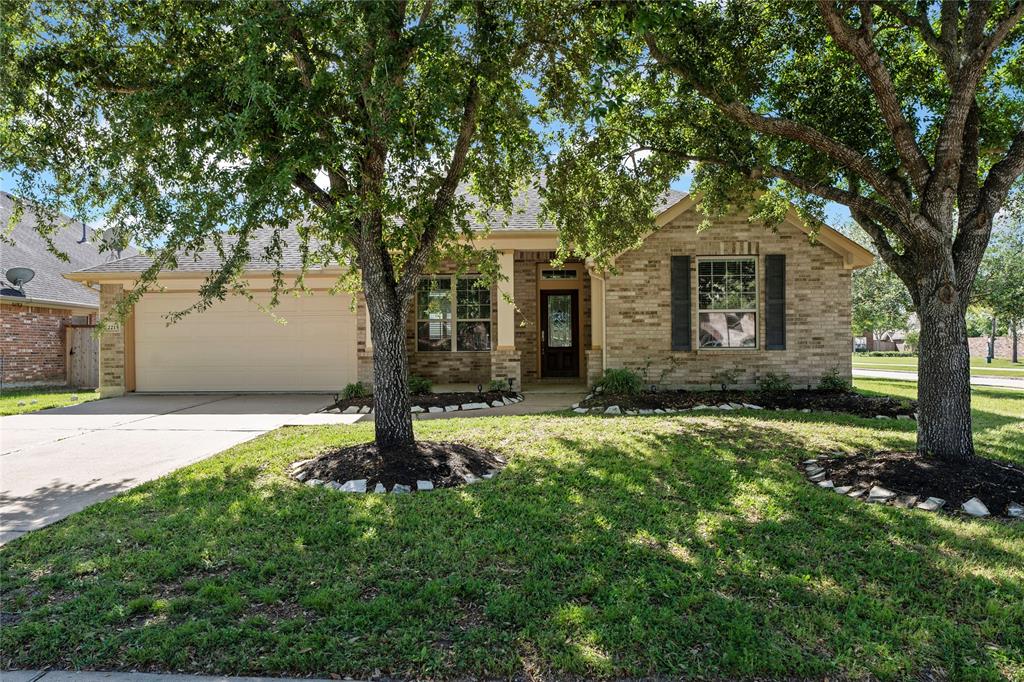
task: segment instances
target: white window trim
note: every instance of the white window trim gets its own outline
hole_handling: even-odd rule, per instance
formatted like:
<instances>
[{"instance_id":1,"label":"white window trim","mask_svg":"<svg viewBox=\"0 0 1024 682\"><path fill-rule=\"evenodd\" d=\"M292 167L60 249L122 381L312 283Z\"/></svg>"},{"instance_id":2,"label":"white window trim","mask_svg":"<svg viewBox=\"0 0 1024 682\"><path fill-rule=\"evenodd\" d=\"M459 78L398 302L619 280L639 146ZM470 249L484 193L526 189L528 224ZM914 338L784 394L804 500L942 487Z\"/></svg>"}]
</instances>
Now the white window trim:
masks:
<instances>
[{"instance_id":1,"label":"white window trim","mask_svg":"<svg viewBox=\"0 0 1024 682\"><path fill-rule=\"evenodd\" d=\"M696 301L696 347L699 352L728 352L743 351L748 352L760 350L760 336L759 329L761 320L760 301L760 281L759 273L760 267L759 256L753 255L749 256L696 256L697 265L696 272L697 280L695 289ZM752 261L754 265L755 303L754 308L706 309L702 308L700 304L700 263L707 261ZM755 318L754 346L702 346L700 342L700 313L749 313L754 312Z\"/></svg>"},{"instance_id":2,"label":"white window trim","mask_svg":"<svg viewBox=\"0 0 1024 682\"><path fill-rule=\"evenodd\" d=\"M458 322L486 322L491 325L490 342L493 347L493 309L492 316L484 318L464 318L458 316L458 280L478 280L482 277L478 275L437 275L421 277L417 285L414 314L415 318L415 352L420 353L490 353L492 349L482 350L459 350L458 345ZM419 286L424 282L440 281L447 279L450 283L449 293L450 297L451 315L449 322L451 332L450 336L451 342L449 350L419 350L419 327L421 322L429 322L419 317ZM488 301L489 308L493 308L493 303ZM488 288L488 296L490 296L490 289Z\"/></svg>"}]
</instances>

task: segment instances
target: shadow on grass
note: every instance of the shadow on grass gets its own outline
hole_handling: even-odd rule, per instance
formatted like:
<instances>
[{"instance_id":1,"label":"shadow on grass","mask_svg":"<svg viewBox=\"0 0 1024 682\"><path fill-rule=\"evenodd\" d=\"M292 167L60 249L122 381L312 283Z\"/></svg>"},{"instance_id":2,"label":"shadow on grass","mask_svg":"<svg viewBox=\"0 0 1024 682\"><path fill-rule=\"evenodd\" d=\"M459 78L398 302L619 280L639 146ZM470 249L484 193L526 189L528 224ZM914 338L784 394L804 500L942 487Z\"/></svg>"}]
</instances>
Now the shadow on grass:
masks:
<instances>
[{"instance_id":1,"label":"shadow on grass","mask_svg":"<svg viewBox=\"0 0 1024 682\"><path fill-rule=\"evenodd\" d=\"M964 521L856 502L807 484L794 466L818 443L824 423L807 414L802 422L777 414L669 418L517 417L417 424L420 437L471 442L506 453L510 466L495 479L466 488L405 496L347 495L297 485L282 476L287 464L323 447L370 438L368 428L296 430L267 436L118 497L0 551L5 605L17 618L0 636L5 659L21 666L169 669L225 673L390 675L507 677L521 674L810 677L832 676L904 678L930 672L993 678L1017 670L1024 651L1024 527ZM902 423L892 430L844 433L836 445L873 447L907 439Z\"/></svg>"}]
</instances>

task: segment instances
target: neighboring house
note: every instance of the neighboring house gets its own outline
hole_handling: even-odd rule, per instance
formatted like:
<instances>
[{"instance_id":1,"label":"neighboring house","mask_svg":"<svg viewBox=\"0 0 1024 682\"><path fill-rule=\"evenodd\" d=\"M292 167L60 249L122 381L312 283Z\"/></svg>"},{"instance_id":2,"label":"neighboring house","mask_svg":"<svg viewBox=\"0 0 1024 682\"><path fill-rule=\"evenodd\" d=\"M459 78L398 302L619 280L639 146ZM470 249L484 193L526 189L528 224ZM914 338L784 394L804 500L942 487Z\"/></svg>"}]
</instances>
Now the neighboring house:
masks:
<instances>
[{"instance_id":1,"label":"neighboring house","mask_svg":"<svg viewBox=\"0 0 1024 682\"><path fill-rule=\"evenodd\" d=\"M472 277L456 278L443 271L423 280L408 320L409 371L445 383L485 383L490 379L512 380L516 386L548 379L593 382L608 368L627 367L646 371L647 380L662 386L707 386L721 370L736 370L738 383L750 385L769 372L790 376L796 385L814 384L833 368L846 378L852 374L849 347L851 271L871 263L872 254L832 229L823 227L813 244L795 213L774 231L738 215L716 220L711 228L697 233L700 220L693 198L673 191L657 210L657 228L630 250L616 256L614 272L600 272L579 259L553 266L558 234L552 226L538 224L539 197L533 190L518 196L516 212L479 237L480 248L495 248L505 280L489 288L475 287ZM305 279L314 296L284 297L274 313L288 321L280 325L245 298L236 296L169 326L164 316L194 303L203 278L218 263L213 249L160 276L161 291L144 294L122 327L104 334L101 344L101 388L107 395L128 391L337 391L348 382L372 380L372 349L363 299L328 293L341 270L315 269ZM109 309L152 261L139 255L72 273L69 278L101 287L101 311ZM267 298L273 264L253 260L245 275L259 302ZM290 238L283 265L286 275L300 268L298 245Z\"/></svg>"},{"instance_id":2,"label":"neighboring house","mask_svg":"<svg viewBox=\"0 0 1024 682\"><path fill-rule=\"evenodd\" d=\"M4 278L0 284L0 357L0 378L3 384L65 384L68 378L66 361L72 349L67 346L68 329L92 324L99 308L99 291L67 279L62 274L101 263L114 255L99 252L97 245L88 241L88 228L82 223L65 218L65 225L52 236L55 248L68 256L68 261L62 260L48 250L46 242L35 229L37 217L28 207L11 232L7 231L15 199L5 191L0 193L0 278ZM10 268L28 268L35 272L33 278L19 288L5 278ZM96 387L94 376L81 387ZM86 345L95 354L95 341ZM90 362L95 376L96 360Z\"/></svg>"}]
</instances>

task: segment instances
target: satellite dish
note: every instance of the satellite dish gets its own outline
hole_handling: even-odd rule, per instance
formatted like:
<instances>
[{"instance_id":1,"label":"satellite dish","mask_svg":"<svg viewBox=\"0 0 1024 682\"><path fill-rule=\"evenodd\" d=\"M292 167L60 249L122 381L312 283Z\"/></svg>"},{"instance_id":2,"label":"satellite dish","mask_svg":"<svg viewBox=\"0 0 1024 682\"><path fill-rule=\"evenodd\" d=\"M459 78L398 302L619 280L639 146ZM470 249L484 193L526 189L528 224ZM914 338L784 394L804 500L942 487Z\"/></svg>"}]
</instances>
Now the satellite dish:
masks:
<instances>
[{"instance_id":1,"label":"satellite dish","mask_svg":"<svg viewBox=\"0 0 1024 682\"><path fill-rule=\"evenodd\" d=\"M121 249L117 248L119 240L115 228L111 227L101 231L98 236L98 240L103 247L108 250L114 252L116 258L121 258Z\"/></svg>"},{"instance_id":2,"label":"satellite dish","mask_svg":"<svg viewBox=\"0 0 1024 682\"><path fill-rule=\"evenodd\" d=\"M22 291L22 286L30 281L34 278L35 273L31 268L15 267L7 270L4 277L20 291Z\"/></svg>"}]
</instances>

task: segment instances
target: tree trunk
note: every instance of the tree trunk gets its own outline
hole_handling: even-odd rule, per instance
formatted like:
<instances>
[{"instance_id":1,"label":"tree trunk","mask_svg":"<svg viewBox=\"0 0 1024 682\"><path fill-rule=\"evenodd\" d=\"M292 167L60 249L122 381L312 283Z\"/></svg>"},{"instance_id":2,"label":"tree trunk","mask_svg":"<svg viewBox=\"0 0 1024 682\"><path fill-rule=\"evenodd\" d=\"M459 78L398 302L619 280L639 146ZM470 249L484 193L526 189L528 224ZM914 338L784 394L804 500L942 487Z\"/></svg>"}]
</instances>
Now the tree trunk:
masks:
<instances>
[{"instance_id":1,"label":"tree trunk","mask_svg":"<svg viewBox=\"0 0 1024 682\"><path fill-rule=\"evenodd\" d=\"M1012 322L1011 330L1012 342L1011 349L1012 357L1011 361L1014 363L1018 363L1018 325L1021 324L1017 321Z\"/></svg>"},{"instance_id":2,"label":"tree trunk","mask_svg":"<svg viewBox=\"0 0 1024 682\"><path fill-rule=\"evenodd\" d=\"M405 331L407 313L403 305L388 306L380 301L370 300L385 297L367 292L367 302L370 315L371 336L373 344L374 402L375 436L376 444L380 450L411 447L414 442L411 408L408 386L408 364Z\"/></svg>"},{"instance_id":3,"label":"tree trunk","mask_svg":"<svg viewBox=\"0 0 1024 682\"><path fill-rule=\"evenodd\" d=\"M919 298L918 313L920 325L918 376L918 453L947 460L968 460L974 457L970 395L970 362L965 315L966 294L954 291L951 286L937 284L935 277L922 285L938 293Z\"/></svg>"},{"instance_id":4,"label":"tree trunk","mask_svg":"<svg viewBox=\"0 0 1024 682\"><path fill-rule=\"evenodd\" d=\"M867 351L874 351L875 349L874 330L867 330L865 333L865 346Z\"/></svg>"}]
</instances>

